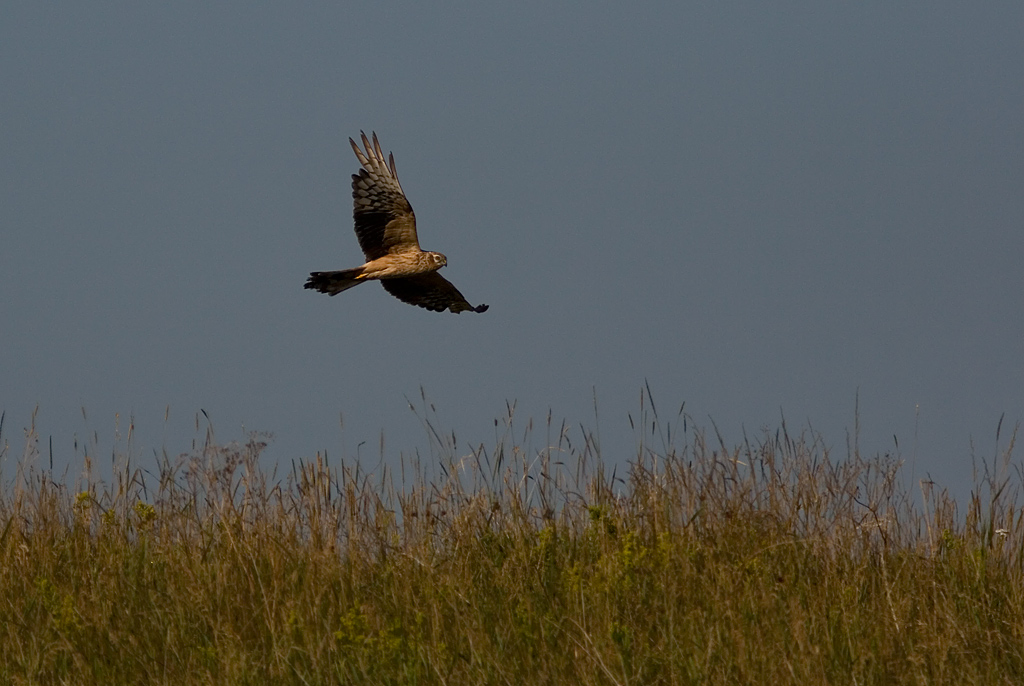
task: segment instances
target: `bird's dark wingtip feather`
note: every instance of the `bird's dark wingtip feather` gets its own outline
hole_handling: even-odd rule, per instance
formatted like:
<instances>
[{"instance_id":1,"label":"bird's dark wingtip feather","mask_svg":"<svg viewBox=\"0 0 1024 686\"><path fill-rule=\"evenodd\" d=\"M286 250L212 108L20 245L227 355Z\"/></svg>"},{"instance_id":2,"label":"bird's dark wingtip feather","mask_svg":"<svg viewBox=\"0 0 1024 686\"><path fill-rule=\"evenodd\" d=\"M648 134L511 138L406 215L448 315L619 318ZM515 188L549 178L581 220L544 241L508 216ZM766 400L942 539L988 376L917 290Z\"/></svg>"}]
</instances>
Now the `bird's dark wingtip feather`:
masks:
<instances>
[{"instance_id":1,"label":"bird's dark wingtip feather","mask_svg":"<svg viewBox=\"0 0 1024 686\"><path fill-rule=\"evenodd\" d=\"M482 304L474 308L470 308L475 312L478 313L482 313L488 310L489 306L485 304Z\"/></svg>"}]
</instances>

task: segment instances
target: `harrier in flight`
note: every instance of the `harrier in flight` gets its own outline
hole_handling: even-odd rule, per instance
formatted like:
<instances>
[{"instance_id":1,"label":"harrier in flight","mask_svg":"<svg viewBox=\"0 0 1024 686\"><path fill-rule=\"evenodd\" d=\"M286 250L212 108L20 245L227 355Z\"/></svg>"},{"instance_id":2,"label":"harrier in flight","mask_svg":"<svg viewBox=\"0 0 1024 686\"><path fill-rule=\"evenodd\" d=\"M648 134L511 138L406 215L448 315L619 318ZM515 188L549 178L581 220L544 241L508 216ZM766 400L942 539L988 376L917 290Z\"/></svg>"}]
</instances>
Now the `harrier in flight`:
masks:
<instances>
[{"instance_id":1,"label":"harrier in flight","mask_svg":"<svg viewBox=\"0 0 1024 686\"><path fill-rule=\"evenodd\" d=\"M398 180L393 155L385 160L375 132L371 143L362 132L363 151L350 137L350 143L362 167L352 178L355 232L367 262L360 267L338 271L312 272L304 286L332 296L367 281L378 280L389 293L403 302L438 312L448 310L454 313L469 311L480 313L488 309L487 305L472 306L454 286L437 272L448 263L446 257L439 252L423 252L419 246L414 213Z\"/></svg>"}]
</instances>

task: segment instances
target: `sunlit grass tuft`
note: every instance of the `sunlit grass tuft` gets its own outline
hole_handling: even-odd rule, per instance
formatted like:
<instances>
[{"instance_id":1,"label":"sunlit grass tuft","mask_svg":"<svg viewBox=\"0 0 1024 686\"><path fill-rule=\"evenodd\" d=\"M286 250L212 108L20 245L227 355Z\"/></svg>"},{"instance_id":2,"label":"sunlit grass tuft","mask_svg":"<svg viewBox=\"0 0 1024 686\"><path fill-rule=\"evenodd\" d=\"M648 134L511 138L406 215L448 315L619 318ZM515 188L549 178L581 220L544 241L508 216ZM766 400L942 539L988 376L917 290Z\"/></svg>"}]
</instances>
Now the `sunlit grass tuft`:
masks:
<instances>
[{"instance_id":1,"label":"sunlit grass tuft","mask_svg":"<svg viewBox=\"0 0 1024 686\"><path fill-rule=\"evenodd\" d=\"M163 458L151 473L125 461L108 485L88 476L71 483L37 467L32 440L0 497L0 683L207 684L315 684L392 683L451 684L1024 683L1024 529L1010 462L1014 440L983 473L963 511L932 482L904 489L897 456L832 455L818 436L777 431L732 448L692 427L682 414L674 424L660 422L647 405L635 419L637 449L627 468L609 472L593 435L547 422L544 447L530 449L533 433L514 429L511 408L492 445L458 453L454 439L436 431L428 408L423 416L439 460L427 469L415 459L376 473L318 456L279 478L259 466L264 443L258 435L243 444L206 444L175 459Z\"/></svg>"}]
</instances>

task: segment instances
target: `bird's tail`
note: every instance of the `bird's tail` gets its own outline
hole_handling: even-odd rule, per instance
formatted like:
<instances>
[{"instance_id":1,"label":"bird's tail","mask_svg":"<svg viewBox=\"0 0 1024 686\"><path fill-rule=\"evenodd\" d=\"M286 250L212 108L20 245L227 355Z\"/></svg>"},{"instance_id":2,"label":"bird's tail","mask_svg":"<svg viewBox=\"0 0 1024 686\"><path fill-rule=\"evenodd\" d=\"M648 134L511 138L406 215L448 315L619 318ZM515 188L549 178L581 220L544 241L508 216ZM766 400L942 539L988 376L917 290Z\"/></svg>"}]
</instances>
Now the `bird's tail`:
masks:
<instances>
[{"instance_id":1,"label":"bird's tail","mask_svg":"<svg viewBox=\"0 0 1024 686\"><path fill-rule=\"evenodd\" d=\"M337 271L317 272L312 272L304 286L307 289L311 289L334 296L363 282L359 277L363 274L363 267L355 268Z\"/></svg>"}]
</instances>

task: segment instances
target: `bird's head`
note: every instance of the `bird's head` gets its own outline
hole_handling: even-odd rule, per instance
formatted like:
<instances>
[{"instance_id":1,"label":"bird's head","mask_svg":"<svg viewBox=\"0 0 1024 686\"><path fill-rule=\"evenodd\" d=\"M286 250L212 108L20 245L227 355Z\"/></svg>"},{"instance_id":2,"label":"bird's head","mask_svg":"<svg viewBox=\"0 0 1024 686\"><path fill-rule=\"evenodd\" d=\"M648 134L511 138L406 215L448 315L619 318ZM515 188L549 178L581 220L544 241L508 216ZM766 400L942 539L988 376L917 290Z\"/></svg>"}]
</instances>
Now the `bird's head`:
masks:
<instances>
[{"instance_id":1,"label":"bird's head","mask_svg":"<svg viewBox=\"0 0 1024 686\"><path fill-rule=\"evenodd\" d=\"M446 256L438 252L429 252L428 254L432 263L437 270L447 265L447 260Z\"/></svg>"}]
</instances>

